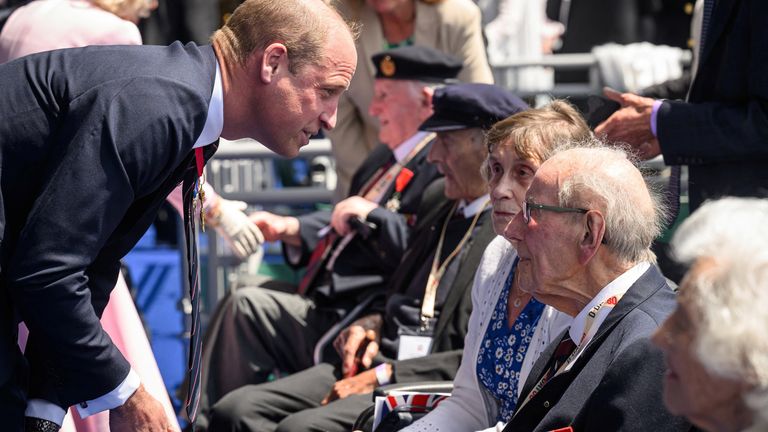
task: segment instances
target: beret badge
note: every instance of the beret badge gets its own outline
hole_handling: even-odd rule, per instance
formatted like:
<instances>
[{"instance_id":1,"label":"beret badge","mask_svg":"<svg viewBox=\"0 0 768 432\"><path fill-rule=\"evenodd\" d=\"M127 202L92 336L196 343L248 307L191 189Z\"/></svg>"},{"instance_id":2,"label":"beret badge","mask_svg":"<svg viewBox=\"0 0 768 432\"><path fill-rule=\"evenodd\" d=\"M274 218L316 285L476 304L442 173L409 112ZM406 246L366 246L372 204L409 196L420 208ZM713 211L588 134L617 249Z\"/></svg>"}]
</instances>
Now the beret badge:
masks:
<instances>
[{"instance_id":1,"label":"beret badge","mask_svg":"<svg viewBox=\"0 0 768 432\"><path fill-rule=\"evenodd\" d=\"M391 57L392 56L386 55L388 56L384 56L380 62L380 70L383 75L387 77L390 77L394 75L396 71L396 67L395 63Z\"/></svg>"}]
</instances>

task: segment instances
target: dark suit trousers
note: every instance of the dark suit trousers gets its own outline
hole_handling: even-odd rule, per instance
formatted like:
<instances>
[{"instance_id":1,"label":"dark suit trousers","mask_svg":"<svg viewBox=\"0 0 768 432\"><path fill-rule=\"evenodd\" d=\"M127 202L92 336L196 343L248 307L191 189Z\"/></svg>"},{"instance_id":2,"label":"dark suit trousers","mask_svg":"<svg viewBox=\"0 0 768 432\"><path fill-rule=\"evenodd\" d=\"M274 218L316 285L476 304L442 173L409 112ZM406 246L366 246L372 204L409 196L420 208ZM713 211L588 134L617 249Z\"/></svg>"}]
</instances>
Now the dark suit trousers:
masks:
<instances>
[{"instance_id":1,"label":"dark suit trousers","mask_svg":"<svg viewBox=\"0 0 768 432\"><path fill-rule=\"evenodd\" d=\"M309 299L296 295L267 288L273 285L264 282L261 287L246 287L235 290L221 301L204 338L203 363L203 394L200 405L199 425L205 426L208 409L227 393L243 386L263 383L274 370L283 373L294 373L313 366L313 349L319 339L339 318L335 311L317 307Z\"/></svg>"},{"instance_id":2,"label":"dark suit trousers","mask_svg":"<svg viewBox=\"0 0 768 432\"><path fill-rule=\"evenodd\" d=\"M360 413L373 403L371 393L353 396L333 402L323 407L320 403L331 390L340 375L330 364L321 364L305 371L266 384L246 386L230 393L220 400L212 409L209 432L235 431L270 432L288 432L311 431L345 432L351 430L353 424Z\"/></svg>"},{"instance_id":3,"label":"dark suit trousers","mask_svg":"<svg viewBox=\"0 0 768 432\"><path fill-rule=\"evenodd\" d=\"M12 359L15 355L17 365L13 368L13 372L7 380L0 384L0 425L2 425L2 430L13 431L22 431L24 428L24 414L26 407L26 393L28 373L28 366L20 351L16 348L16 354L11 354Z\"/></svg>"}]
</instances>

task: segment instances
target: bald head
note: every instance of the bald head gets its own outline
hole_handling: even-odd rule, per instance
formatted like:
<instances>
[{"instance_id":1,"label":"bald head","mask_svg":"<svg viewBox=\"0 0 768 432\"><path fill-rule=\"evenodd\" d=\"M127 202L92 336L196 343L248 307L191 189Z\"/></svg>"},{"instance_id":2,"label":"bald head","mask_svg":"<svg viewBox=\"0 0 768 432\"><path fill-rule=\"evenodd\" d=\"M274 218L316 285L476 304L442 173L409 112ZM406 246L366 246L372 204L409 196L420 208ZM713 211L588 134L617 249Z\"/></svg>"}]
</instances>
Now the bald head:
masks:
<instances>
[{"instance_id":1,"label":"bald head","mask_svg":"<svg viewBox=\"0 0 768 432\"><path fill-rule=\"evenodd\" d=\"M659 234L662 228L663 214L657 194L651 190L630 156L622 149L605 146L595 139L585 143L578 143L579 147L567 146L555 150L554 155L540 167L540 171L553 171L557 174L559 202L561 206L568 207L599 209L605 219L604 243L619 260L626 264L631 264L641 261L655 262L655 256L650 250L651 243Z\"/></svg>"}]
</instances>

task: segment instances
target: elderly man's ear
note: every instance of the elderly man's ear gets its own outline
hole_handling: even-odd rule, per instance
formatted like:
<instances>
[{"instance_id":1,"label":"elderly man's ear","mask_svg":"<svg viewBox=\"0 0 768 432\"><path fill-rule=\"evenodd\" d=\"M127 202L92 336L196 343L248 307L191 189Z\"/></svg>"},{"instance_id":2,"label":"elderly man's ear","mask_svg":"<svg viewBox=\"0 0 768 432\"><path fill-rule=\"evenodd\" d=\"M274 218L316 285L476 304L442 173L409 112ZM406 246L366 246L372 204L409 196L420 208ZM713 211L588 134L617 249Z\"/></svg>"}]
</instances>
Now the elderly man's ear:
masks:
<instances>
[{"instance_id":1,"label":"elderly man's ear","mask_svg":"<svg viewBox=\"0 0 768 432\"><path fill-rule=\"evenodd\" d=\"M581 254L580 261L585 265L596 254L604 239L605 233L605 220L602 214L598 211L589 211L586 215L586 220L583 227L582 239L580 243Z\"/></svg>"},{"instance_id":2,"label":"elderly man's ear","mask_svg":"<svg viewBox=\"0 0 768 432\"><path fill-rule=\"evenodd\" d=\"M432 102L434 94L434 88L425 86L422 89L423 102L424 106L431 109L432 107Z\"/></svg>"}]
</instances>

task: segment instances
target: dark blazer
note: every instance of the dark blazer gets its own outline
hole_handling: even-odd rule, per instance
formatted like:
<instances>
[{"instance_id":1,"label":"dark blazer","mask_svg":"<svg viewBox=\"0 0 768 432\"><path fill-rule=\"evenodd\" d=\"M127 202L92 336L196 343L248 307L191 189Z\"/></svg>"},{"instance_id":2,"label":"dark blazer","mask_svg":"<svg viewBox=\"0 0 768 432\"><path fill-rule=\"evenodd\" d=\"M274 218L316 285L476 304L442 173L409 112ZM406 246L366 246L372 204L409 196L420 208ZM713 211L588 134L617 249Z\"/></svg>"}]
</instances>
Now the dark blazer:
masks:
<instances>
[{"instance_id":1,"label":"dark blazer","mask_svg":"<svg viewBox=\"0 0 768 432\"><path fill-rule=\"evenodd\" d=\"M425 188L439 176L437 169L425 159L432 143L429 143L405 166L415 174L402 193L399 212L393 212L381 207L374 209L366 219L378 227L367 240L357 235L344 249L337 259L331 272L325 272L318 276L312 290L320 294L318 301L338 303L342 297L354 299L379 287L384 286L399 264L407 245ZM302 258L297 266L306 265L313 250L318 243L317 232L330 223L331 211L318 211L307 215L299 216ZM367 158L356 172L352 180L350 196L357 195L369 180L387 163L394 163L394 156L387 146L379 145ZM385 193L383 203L387 202L395 193L394 183Z\"/></svg>"},{"instance_id":2,"label":"dark blazer","mask_svg":"<svg viewBox=\"0 0 768 432\"><path fill-rule=\"evenodd\" d=\"M130 367L98 322L117 277L120 258L130 250L153 221L157 208L194 165L192 146L204 127L215 75L216 62L212 47L175 44L168 47L95 47L47 52L0 65L0 181L2 186L0 204L0 386L23 369L13 365L20 355L15 340L17 320L23 319L31 331L26 355L31 368L29 397L42 397L64 407L100 396L112 390L126 377Z\"/></svg>"},{"instance_id":3,"label":"dark blazer","mask_svg":"<svg viewBox=\"0 0 768 432\"><path fill-rule=\"evenodd\" d=\"M687 431L692 427L682 419L673 416L666 411L662 399L662 377L665 370L662 353L650 344L649 337L675 308L675 296L662 275L655 267L651 267L630 288L602 324L591 342L570 370L554 377L523 407L522 402L541 377L549 363L557 343L551 344L534 365L521 393L517 410L504 431L549 431L570 426L576 431L600 432L631 431Z\"/></svg>"},{"instance_id":4,"label":"dark blazer","mask_svg":"<svg viewBox=\"0 0 768 432\"><path fill-rule=\"evenodd\" d=\"M711 19L697 73L692 84L687 103L676 101L666 101L658 112L657 133L666 165L689 165L689 190L691 210L697 208L704 200L726 195L747 196L768 196L768 85L768 33L764 30L768 17L768 2L761 0L718 0Z\"/></svg>"},{"instance_id":5,"label":"dark blazer","mask_svg":"<svg viewBox=\"0 0 768 432\"><path fill-rule=\"evenodd\" d=\"M452 380L459 366L465 337L471 312L471 288L479 262L488 244L495 236L490 218L490 212L486 211L480 218L476 229L466 246L468 250L460 256L461 261L441 308L433 335L432 354L425 357L394 362L394 382L410 382L428 380ZM443 180L438 180L431 185L424 194L423 211L420 215L410 246L390 283L389 295L405 291L408 284L425 267L431 266L430 255L435 250L442 225L453 205L453 201L447 201L443 196ZM458 238L452 243L446 238L444 249L452 250L458 242ZM392 319L385 315L385 320Z\"/></svg>"}]
</instances>

